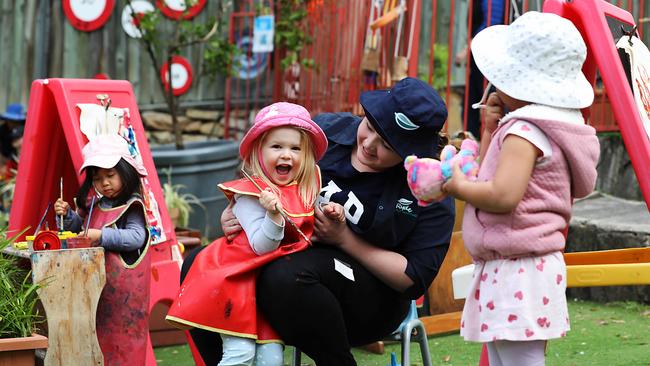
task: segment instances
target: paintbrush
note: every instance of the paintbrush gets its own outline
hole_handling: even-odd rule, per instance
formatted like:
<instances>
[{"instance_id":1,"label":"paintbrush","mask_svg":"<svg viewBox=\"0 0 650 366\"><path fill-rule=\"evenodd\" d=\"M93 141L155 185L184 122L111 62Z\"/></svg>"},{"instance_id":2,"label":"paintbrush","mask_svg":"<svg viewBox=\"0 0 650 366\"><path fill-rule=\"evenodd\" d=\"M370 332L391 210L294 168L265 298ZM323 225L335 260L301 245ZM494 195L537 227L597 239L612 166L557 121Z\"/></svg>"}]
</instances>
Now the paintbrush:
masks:
<instances>
[{"instance_id":1,"label":"paintbrush","mask_svg":"<svg viewBox=\"0 0 650 366\"><path fill-rule=\"evenodd\" d=\"M311 244L310 240L298 227L289 217L284 210L280 209L279 208L276 203L276 209L281 215L297 232L307 243ZM253 180L253 179L244 169L241 169L242 174L261 192L264 190Z\"/></svg>"},{"instance_id":2,"label":"paintbrush","mask_svg":"<svg viewBox=\"0 0 650 366\"><path fill-rule=\"evenodd\" d=\"M62 214L58 216L60 216L60 227L59 232L62 232L64 229L64 215ZM60 199L63 200L63 177L61 177L60 180Z\"/></svg>"},{"instance_id":3,"label":"paintbrush","mask_svg":"<svg viewBox=\"0 0 650 366\"><path fill-rule=\"evenodd\" d=\"M84 235L83 236L87 237L88 235L89 224L90 224L92 214L94 205L95 203L95 195L93 195L91 201L91 203L84 231Z\"/></svg>"},{"instance_id":4,"label":"paintbrush","mask_svg":"<svg viewBox=\"0 0 650 366\"><path fill-rule=\"evenodd\" d=\"M43 214L43 215L38 224L35 231L34 236L36 236L40 231L40 229L42 225L46 218L52 204L52 203L50 200L46 209Z\"/></svg>"}]
</instances>

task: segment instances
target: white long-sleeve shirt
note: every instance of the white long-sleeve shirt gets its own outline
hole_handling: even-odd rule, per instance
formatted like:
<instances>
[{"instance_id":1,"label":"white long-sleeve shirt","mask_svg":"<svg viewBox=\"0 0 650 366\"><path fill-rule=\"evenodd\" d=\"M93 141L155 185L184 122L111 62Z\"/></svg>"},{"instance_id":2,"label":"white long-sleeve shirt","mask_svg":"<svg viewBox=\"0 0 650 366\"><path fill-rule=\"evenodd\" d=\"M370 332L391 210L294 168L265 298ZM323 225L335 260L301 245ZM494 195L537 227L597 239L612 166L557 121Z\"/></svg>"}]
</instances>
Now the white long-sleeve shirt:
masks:
<instances>
[{"instance_id":1,"label":"white long-sleeve shirt","mask_svg":"<svg viewBox=\"0 0 650 366\"><path fill-rule=\"evenodd\" d=\"M234 196L235 202L232 209L234 214L239 221L242 228L246 234L250 245L252 249L256 254L261 255L277 249L284 235L284 219L280 226L269 217L265 208L260 205L258 198L239 194Z\"/></svg>"}]
</instances>

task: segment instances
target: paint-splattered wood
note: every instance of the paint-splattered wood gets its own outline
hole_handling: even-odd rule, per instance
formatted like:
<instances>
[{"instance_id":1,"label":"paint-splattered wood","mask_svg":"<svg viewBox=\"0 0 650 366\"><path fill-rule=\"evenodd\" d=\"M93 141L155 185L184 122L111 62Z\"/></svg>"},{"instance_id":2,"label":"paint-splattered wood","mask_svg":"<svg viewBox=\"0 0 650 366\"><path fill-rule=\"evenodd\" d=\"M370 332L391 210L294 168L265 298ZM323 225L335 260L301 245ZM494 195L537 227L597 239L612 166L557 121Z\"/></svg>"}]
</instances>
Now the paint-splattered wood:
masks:
<instances>
[{"instance_id":1,"label":"paint-splattered wood","mask_svg":"<svg viewBox=\"0 0 650 366\"><path fill-rule=\"evenodd\" d=\"M103 248L42 251L32 253L31 258L34 282L46 284L37 291L47 315L49 346L44 362L45 366L52 365L104 365L103 356L99 345L95 328L97 305L106 280L104 253Z\"/></svg>"}]
</instances>

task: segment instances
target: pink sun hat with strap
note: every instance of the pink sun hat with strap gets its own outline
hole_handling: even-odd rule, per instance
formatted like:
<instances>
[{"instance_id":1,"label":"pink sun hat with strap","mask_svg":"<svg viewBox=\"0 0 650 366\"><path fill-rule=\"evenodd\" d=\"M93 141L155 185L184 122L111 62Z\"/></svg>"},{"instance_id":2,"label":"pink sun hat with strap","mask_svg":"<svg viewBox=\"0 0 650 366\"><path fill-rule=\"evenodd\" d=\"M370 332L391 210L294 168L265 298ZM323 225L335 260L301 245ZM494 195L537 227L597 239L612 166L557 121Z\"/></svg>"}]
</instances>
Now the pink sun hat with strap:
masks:
<instances>
[{"instance_id":1,"label":"pink sun hat with strap","mask_svg":"<svg viewBox=\"0 0 650 366\"><path fill-rule=\"evenodd\" d=\"M136 170L139 175L143 176L147 176L147 172L144 166L140 163L131 155L127 141L122 137L117 134L109 135L98 135L87 143L82 150L84 162L78 173L81 174L86 167L92 166L107 169L113 168L118 163L120 159L124 159L128 163Z\"/></svg>"},{"instance_id":2,"label":"pink sun hat with strap","mask_svg":"<svg viewBox=\"0 0 650 366\"><path fill-rule=\"evenodd\" d=\"M303 107L296 104L285 102L277 102L261 109L257 114L253 125L241 141L239 150L241 158L244 159L250 155L250 151L255 140L267 131L277 127L295 127L304 130L310 138L314 151L316 161L320 160L326 151L328 144L326 136L323 131L312 119L308 111Z\"/></svg>"}]
</instances>

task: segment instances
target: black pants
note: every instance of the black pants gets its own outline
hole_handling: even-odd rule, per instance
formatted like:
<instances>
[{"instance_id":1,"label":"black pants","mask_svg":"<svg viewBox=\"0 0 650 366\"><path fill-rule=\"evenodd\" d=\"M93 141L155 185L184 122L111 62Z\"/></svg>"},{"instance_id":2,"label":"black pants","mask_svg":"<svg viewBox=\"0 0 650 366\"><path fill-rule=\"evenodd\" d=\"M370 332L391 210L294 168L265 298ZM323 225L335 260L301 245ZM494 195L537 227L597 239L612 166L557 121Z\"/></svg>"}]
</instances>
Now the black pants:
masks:
<instances>
[{"instance_id":1,"label":"black pants","mask_svg":"<svg viewBox=\"0 0 650 366\"><path fill-rule=\"evenodd\" d=\"M296 346L314 360L318 366L335 366L356 365L349 347L364 345L381 339L396 329L407 314L409 300L400 298L399 294L380 281L356 261L344 253L336 249L327 247L315 247L283 257L267 265L260 274L257 285L257 304L270 323L286 343ZM335 270L335 258L350 266L355 280L350 280Z\"/></svg>"},{"instance_id":2,"label":"black pants","mask_svg":"<svg viewBox=\"0 0 650 366\"><path fill-rule=\"evenodd\" d=\"M258 278L257 289L257 305L286 343L297 347L315 361L318 366L337 366L356 365L349 347L363 345L382 339L396 329L407 314L410 300L400 298L398 293L387 286L369 272L355 260L344 253L333 248L315 247L283 257L263 267ZM218 334L194 328L190 333L206 364L217 364L221 358L221 341ZM354 280L350 280L335 270L334 257L352 269ZM181 274L182 281L199 249L190 253L184 262Z\"/></svg>"}]
</instances>

